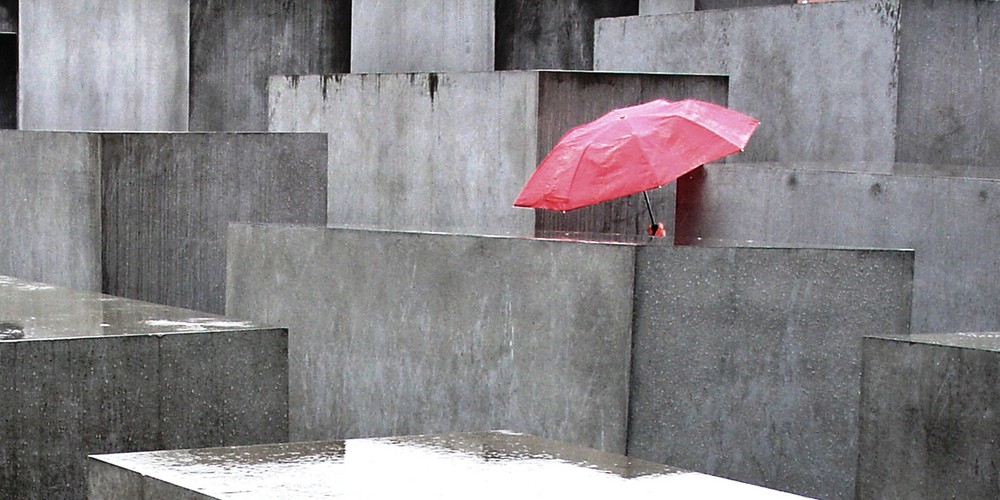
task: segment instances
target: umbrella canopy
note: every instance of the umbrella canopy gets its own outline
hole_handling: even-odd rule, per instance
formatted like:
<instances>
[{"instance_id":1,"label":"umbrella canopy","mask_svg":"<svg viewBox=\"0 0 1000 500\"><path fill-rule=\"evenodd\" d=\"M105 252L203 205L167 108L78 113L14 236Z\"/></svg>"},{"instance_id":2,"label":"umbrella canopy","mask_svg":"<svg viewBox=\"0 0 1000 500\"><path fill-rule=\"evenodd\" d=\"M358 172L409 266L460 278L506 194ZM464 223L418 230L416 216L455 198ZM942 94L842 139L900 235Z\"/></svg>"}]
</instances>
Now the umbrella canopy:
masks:
<instances>
[{"instance_id":1,"label":"umbrella canopy","mask_svg":"<svg viewBox=\"0 0 1000 500\"><path fill-rule=\"evenodd\" d=\"M567 211L663 186L697 167L743 150L759 122L751 117L715 104L690 99L673 102L659 99L648 103L614 110L591 122L573 128L558 142L532 175L515 202L514 206Z\"/></svg>"}]
</instances>

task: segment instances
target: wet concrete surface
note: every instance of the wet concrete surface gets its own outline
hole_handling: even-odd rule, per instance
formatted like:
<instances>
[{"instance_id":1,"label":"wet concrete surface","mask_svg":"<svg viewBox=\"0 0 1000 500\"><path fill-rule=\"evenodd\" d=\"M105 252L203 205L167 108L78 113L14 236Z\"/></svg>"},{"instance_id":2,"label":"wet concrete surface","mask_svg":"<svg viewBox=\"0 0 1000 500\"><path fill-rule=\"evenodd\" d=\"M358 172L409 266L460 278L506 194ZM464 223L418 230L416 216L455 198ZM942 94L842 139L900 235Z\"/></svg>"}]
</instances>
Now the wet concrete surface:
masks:
<instances>
[{"instance_id":1,"label":"wet concrete surface","mask_svg":"<svg viewBox=\"0 0 1000 500\"><path fill-rule=\"evenodd\" d=\"M194 492L209 498L519 498L801 498L790 494L537 437L503 431L491 432L284 444L91 456L89 492L92 499L122 498L121 491L140 491L144 481L173 486L158 491L170 498L190 498Z\"/></svg>"}]
</instances>

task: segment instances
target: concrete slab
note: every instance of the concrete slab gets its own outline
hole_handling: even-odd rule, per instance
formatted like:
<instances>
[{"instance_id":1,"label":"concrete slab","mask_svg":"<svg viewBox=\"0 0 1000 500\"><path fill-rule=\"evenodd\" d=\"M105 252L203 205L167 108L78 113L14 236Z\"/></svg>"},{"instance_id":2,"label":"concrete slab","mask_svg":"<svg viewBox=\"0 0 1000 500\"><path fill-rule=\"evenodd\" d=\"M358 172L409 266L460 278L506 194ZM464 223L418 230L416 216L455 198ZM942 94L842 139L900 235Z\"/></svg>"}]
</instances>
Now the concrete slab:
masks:
<instances>
[{"instance_id":1,"label":"concrete slab","mask_svg":"<svg viewBox=\"0 0 1000 500\"><path fill-rule=\"evenodd\" d=\"M0 129L14 129L17 125L17 77L18 61L17 36L14 34L0 33L0 125ZM4 29L0 25L0 32Z\"/></svg>"},{"instance_id":2,"label":"concrete slab","mask_svg":"<svg viewBox=\"0 0 1000 500\"><path fill-rule=\"evenodd\" d=\"M30 130L92 130L179 131L188 129L188 41L189 3L172 0L84 0L72 2L57 0L33 0L20 4L18 114L19 128Z\"/></svg>"},{"instance_id":3,"label":"concrete slab","mask_svg":"<svg viewBox=\"0 0 1000 500\"><path fill-rule=\"evenodd\" d=\"M494 0L380 0L353 0L351 22L351 58L350 71L354 73L459 72L492 71L494 67L494 31L495 25Z\"/></svg>"},{"instance_id":4,"label":"concrete slab","mask_svg":"<svg viewBox=\"0 0 1000 500\"><path fill-rule=\"evenodd\" d=\"M1000 472L996 429L1000 426L997 409L1000 403L996 388L1000 350L1000 333L917 334L909 337L883 336L865 339L863 345L864 369L862 388L861 431L858 497L865 498L991 498L1000 495L996 478Z\"/></svg>"},{"instance_id":5,"label":"concrete slab","mask_svg":"<svg viewBox=\"0 0 1000 500\"><path fill-rule=\"evenodd\" d=\"M18 24L18 0L0 0L0 32L16 33Z\"/></svg>"},{"instance_id":6,"label":"concrete slab","mask_svg":"<svg viewBox=\"0 0 1000 500\"><path fill-rule=\"evenodd\" d=\"M435 234L233 224L228 235L227 312L273 322L291 321L290 366L291 434L293 441L510 428L617 452L624 452L630 345L633 250L627 246Z\"/></svg>"},{"instance_id":7,"label":"concrete slab","mask_svg":"<svg viewBox=\"0 0 1000 500\"><path fill-rule=\"evenodd\" d=\"M329 199L328 218L330 225L392 229L530 235L536 230L594 231L593 227L633 236L646 227L644 206L627 199L566 214L540 214L537 223L531 210L513 209L511 204L539 162L560 137L573 126L595 118L616 107L640 103L659 97L674 99L693 97L725 104L726 78L711 76L538 71L516 72L338 75L330 76L272 77L270 85L270 130L329 132ZM672 221L673 199L659 194L653 200L664 221Z\"/></svg>"},{"instance_id":8,"label":"concrete slab","mask_svg":"<svg viewBox=\"0 0 1000 500\"><path fill-rule=\"evenodd\" d=\"M639 15L669 14L691 12L695 10L695 0L640 0L639 5Z\"/></svg>"},{"instance_id":9,"label":"concrete slab","mask_svg":"<svg viewBox=\"0 0 1000 500\"><path fill-rule=\"evenodd\" d=\"M885 332L908 334L913 254L908 252L816 249L671 247L648 246L637 249L628 452L632 456L817 498L853 498L857 458L862 336Z\"/></svg>"},{"instance_id":10,"label":"concrete slab","mask_svg":"<svg viewBox=\"0 0 1000 500\"><path fill-rule=\"evenodd\" d=\"M340 498L377 498L430 497L442 499L467 498L473 489L477 498L533 498L555 496L567 498L627 498L634 499L699 496L741 498L800 498L793 495L568 444L510 432L496 431L480 433L335 441L91 456L90 460L89 489L91 499L152 498L143 487L153 482L169 488L161 498L226 498L233 495L260 497L283 495L306 497L318 494ZM134 496L125 496L120 488L128 483Z\"/></svg>"},{"instance_id":11,"label":"concrete slab","mask_svg":"<svg viewBox=\"0 0 1000 500\"><path fill-rule=\"evenodd\" d=\"M225 230L227 222L284 222L322 224L326 218L326 137L315 134L96 134L0 131L0 190L11 205L0 214L0 271L9 275L172 305L219 313L224 309Z\"/></svg>"},{"instance_id":12,"label":"concrete slab","mask_svg":"<svg viewBox=\"0 0 1000 500\"><path fill-rule=\"evenodd\" d=\"M786 5L795 3L795 0L695 0L695 9L698 10L728 9L778 5Z\"/></svg>"},{"instance_id":13,"label":"concrete slab","mask_svg":"<svg viewBox=\"0 0 1000 500\"><path fill-rule=\"evenodd\" d=\"M729 106L760 119L761 124L746 149L742 161L893 161L896 148L897 50L898 1L866 0L805 6L792 4L762 8L711 10L682 14L633 17L597 20L595 30L595 69L602 70L652 71L730 74Z\"/></svg>"},{"instance_id":14,"label":"concrete slab","mask_svg":"<svg viewBox=\"0 0 1000 500\"><path fill-rule=\"evenodd\" d=\"M287 440L287 331L208 314L8 278L0 276L0 365L6 375L0 387L0 404L4 465L0 467L0 496L7 498L82 498L85 493L85 460L87 454L185 447L252 444ZM178 343L193 342L200 346L176 357ZM243 357L230 359L236 345ZM191 414L203 418L191 423ZM255 398L255 404L246 404L247 398Z\"/></svg>"},{"instance_id":15,"label":"concrete slab","mask_svg":"<svg viewBox=\"0 0 1000 500\"><path fill-rule=\"evenodd\" d=\"M200 131L267 131L267 80L270 75L324 74L350 71L351 2L347 0L298 0L279 2L249 2L234 0L192 0L191 7L190 129Z\"/></svg>"},{"instance_id":16,"label":"concrete slab","mask_svg":"<svg viewBox=\"0 0 1000 500\"><path fill-rule=\"evenodd\" d=\"M920 334L937 331L987 331L1000 328L1000 252L1000 208L994 201L1000 198L1000 181L954 177L931 177L785 169L782 164L740 165L712 165L678 181L678 216L676 242L695 245L705 241L745 242L752 239L753 244L851 246L891 248L912 248L917 251L914 277L912 330Z\"/></svg>"}]
</instances>

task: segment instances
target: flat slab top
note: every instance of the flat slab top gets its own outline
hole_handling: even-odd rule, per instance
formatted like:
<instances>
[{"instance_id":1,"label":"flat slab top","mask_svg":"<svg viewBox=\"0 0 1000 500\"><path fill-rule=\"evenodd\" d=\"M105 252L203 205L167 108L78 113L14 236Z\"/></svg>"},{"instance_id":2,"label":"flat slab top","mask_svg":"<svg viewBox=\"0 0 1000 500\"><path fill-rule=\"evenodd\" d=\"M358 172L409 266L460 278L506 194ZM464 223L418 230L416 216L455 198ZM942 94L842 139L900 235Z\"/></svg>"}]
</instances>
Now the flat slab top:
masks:
<instances>
[{"instance_id":1,"label":"flat slab top","mask_svg":"<svg viewBox=\"0 0 1000 500\"><path fill-rule=\"evenodd\" d=\"M947 347L982 350L1000 352L1000 332L978 332L976 333L948 333L874 336L870 338L877 339Z\"/></svg>"},{"instance_id":2,"label":"flat slab top","mask_svg":"<svg viewBox=\"0 0 1000 500\"><path fill-rule=\"evenodd\" d=\"M801 498L794 495L698 473L688 472L641 460L521 434L493 430L494 432L266 445L240 447L98 455L90 458L215 498L434 498L438 499L493 498L515 499L530 498Z\"/></svg>"},{"instance_id":3,"label":"flat slab top","mask_svg":"<svg viewBox=\"0 0 1000 500\"><path fill-rule=\"evenodd\" d=\"M151 335L208 332L262 330L266 327L211 314L95 293L79 291L0 276L0 343L22 341L132 335Z\"/></svg>"}]
</instances>

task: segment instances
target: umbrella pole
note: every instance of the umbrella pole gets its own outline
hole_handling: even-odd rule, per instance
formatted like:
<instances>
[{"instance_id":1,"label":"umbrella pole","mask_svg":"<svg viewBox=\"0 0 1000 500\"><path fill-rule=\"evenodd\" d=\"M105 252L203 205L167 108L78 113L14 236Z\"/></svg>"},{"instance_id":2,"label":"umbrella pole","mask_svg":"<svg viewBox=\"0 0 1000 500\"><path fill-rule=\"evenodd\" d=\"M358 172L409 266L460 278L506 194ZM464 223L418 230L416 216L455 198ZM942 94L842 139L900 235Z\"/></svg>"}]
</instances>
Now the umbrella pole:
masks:
<instances>
[{"instance_id":1,"label":"umbrella pole","mask_svg":"<svg viewBox=\"0 0 1000 500\"><path fill-rule=\"evenodd\" d=\"M645 190L643 193L648 213L650 220L650 227L655 227L656 224L648 194Z\"/></svg>"}]
</instances>

